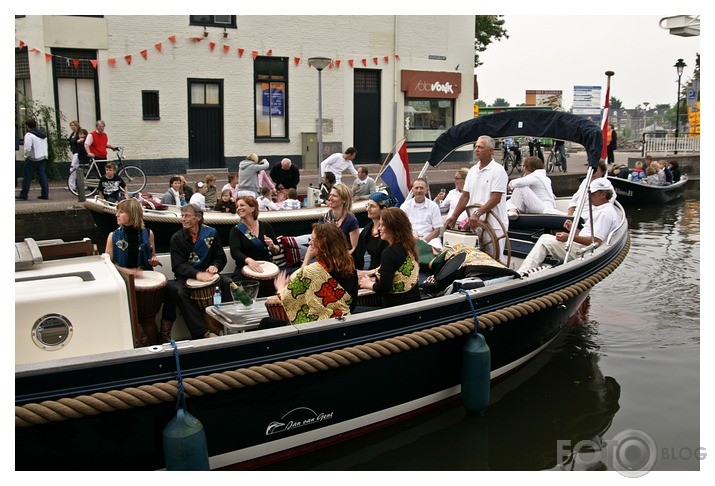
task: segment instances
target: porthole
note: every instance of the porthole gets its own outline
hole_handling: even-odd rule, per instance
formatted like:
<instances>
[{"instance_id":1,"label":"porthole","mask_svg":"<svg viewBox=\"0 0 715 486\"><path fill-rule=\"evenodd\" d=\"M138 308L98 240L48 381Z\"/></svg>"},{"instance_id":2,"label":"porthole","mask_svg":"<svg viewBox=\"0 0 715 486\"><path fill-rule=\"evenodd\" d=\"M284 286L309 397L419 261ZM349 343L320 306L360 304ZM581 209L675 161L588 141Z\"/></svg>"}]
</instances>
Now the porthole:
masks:
<instances>
[{"instance_id":1,"label":"porthole","mask_svg":"<svg viewBox=\"0 0 715 486\"><path fill-rule=\"evenodd\" d=\"M42 349L51 351L59 349L67 345L72 336L73 331L73 327L69 320L64 316L57 314L48 314L38 319L33 326L32 331L32 338L36 345Z\"/></svg>"}]
</instances>

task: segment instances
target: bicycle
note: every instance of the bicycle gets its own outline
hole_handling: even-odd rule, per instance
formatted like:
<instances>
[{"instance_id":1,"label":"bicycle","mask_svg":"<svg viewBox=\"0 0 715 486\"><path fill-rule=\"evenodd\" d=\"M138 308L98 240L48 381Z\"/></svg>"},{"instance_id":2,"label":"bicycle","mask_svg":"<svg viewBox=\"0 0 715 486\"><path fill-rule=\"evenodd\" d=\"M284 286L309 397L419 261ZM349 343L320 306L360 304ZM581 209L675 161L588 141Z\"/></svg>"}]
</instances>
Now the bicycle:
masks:
<instances>
[{"instance_id":1,"label":"bicycle","mask_svg":"<svg viewBox=\"0 0 715 486\"><path fill-rule=\"evenodd\" d=\"M126 184L128 192L133 193L141 192L146 187L146 176L142 169L138 167L130 165L124 166L123 147L118 147L114 150L117 156L116 166L117 164L117 174L123 179ZM70 185L70 181L76 170L82 169L84 176L84 187L85 197L89 197L93 195L97 192L99 185L99 180L104 175L100 173L97 163L97 160L93 159L90 164L80 164L77 169L71 170L67 182L67 187L75 196L79 195L79 188L72 189Z\"/></svg>"},{"instance_id":2,"label":"bicycle","mask_svg":"<svg viewBox=\"0 0 715 486\"><path fill-rule=\"evenodd\" d=\"M515 140L513 147L507 147L505 143L502 143L503 149L503 162L504 170L508 173L510 176L515 168L516 168L520 174L522 171L522 158L520 151L519 142ZM517 152L518 150L520 157L517 158L512 154Z\"/></svg>"},{"instance_id":3,"label":"bicycle","mask_svg":"<svg viewBox=\"0 0 715 486\"><path fill-rule=\"evenodd\" d=\"M563 156L557 149L556 140L551 144L550 151L546 164L546 169L547 173L553 172L554 168L558 167L559 171L564 171Z\"/></svg>"}]
</instances>

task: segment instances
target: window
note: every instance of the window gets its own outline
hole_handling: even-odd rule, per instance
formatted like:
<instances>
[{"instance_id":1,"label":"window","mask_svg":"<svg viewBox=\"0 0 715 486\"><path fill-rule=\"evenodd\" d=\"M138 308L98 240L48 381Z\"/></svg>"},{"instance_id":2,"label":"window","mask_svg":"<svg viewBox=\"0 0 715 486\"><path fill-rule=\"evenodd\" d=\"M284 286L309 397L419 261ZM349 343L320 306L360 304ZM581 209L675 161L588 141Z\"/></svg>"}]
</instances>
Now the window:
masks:
<instances>
[{"instance_id":1,"label":"window","mask_svg":"<svg viewBox=\"0 0 715 486\"><path fill-rule=\"evenodd\" d=\"M447 129L451 128L454 124L454 99L434 99L436 98L423 99L407 98L405 103L404 112L406 138L408 142L432 142Z\"/></svg>"},{"instance_id":2,"label":"window","mask_svg":"<svg viewBox=\"0 0 715 486\"><path fill-rule=\"evenodd\" d=\"M160 120L159 101L159 91L154 91L142 90L142 111L144 120Z\"/></svg>"},{"instance_id":3,"label":"window","mask_svg":"<svg viewBox=\"0 0 715 486\"><path fill-rule=\"evenodd\" d=\"M30 80L30 76L28 55L28 51L27 47L15 50L15 85L16 91L15 95L16 103L16 129L18 138L22 141L25 131L25 127L24 123L26 118L25 107L23 102L32 100L32 93Z\"/></svg>"},{"instance_id":4,"label":"window","mask_svg":"<svg viewBox=\"0 0 715 486\"><path fill-rule=\"evenodd\" d=\"M255 126L255 139L286 139L288 131L287 96L288 78L288 57L257 57L254 64Z\"/></svg>"},{"instance_id":5,"label":"window","mask_svg":"<svg viewBox=\"0 0 715 486\"><path fill-rule=\"evenodd\" d=\"M235 28L237 27L235 15L190 15L190 25L208 26L215 27Z\"/></svg>"},{"instance_id":6,"label":"window","mask_svg":"<svg viewBox=\"0 0 715 486\"><path fill-rule=\"evenodd\" d=\"M90 61L98 58L95 50L52 49L52 63L56 94L56 110L58 114L64 117L64 122L68 123L72 120L78 120L81 127L90 128L95 126L96 120L100 119L98 96L98 83L97 72ZM57 119L58 126L62 126L63 120Z\"/></svg>"}]
</instances>

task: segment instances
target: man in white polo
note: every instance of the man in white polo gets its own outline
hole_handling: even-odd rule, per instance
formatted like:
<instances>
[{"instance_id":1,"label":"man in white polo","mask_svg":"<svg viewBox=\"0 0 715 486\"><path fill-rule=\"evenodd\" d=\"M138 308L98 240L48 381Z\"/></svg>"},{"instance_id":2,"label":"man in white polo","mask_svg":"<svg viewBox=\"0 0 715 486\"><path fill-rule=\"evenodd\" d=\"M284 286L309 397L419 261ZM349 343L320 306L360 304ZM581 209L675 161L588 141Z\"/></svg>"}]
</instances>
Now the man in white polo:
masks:
<instances>
[{"instance_id":1,"label":"man in white polo","mask_svg":"<svg viewBox=\"0 0 715 486\"><path fill-rule=\"evenodd\" d=\"M426 198L427 190L427 181L423 178L418 178L413 182L412 189L413 197L402 204L400 208L407 214L412 226L413 234L418 238L437 248L442 248L442 244L440 234L443 224L440 210L438 204L431 200Z\"/></svg>"},{"instance_id":2,"label":"man in white polo","mask_svg":"<svg viewBox=\"0 0 715 486\"><path fill-rule=\"evenodd\" d=\"M484 219L494 231L500 245L499 255L503 255L505 244L504 231L495 217L499 219L506 229L508 225L506 199L508 176L502 165L496 162L493 158L495 143L493 138L488 136L480 136L475 144L474 155L479 162L470 168L466 178L464 188L453 213L444 223L447 228L452 227L461 213L468 205L481 204L479 208L473 211L469 219L469 226L473 229L477 229L479 219ZM492 253L491 244L484 248L488 253ZM488 214L491 210L493 215Z\"/></svg>"}]
</instances>

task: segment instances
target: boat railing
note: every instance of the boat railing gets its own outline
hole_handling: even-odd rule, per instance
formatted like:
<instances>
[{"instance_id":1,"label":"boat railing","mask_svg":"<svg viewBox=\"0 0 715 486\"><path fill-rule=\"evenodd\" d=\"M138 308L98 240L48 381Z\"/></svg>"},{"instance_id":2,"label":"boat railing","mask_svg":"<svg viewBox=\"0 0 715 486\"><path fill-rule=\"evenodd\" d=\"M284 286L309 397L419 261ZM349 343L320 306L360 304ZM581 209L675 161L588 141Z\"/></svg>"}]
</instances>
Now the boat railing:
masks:
<instances>
[{"instance_id":1,"label":"boat railing","mask_svg":"<svg viewBox=\"0 0 715 486\"><path fill-rule=\"evenodd\" d=\"M621 217L618 224L614 230L610 232L607 238L605 244L610 245L613 237L615 233L619 231L619 230L626 222L626 214L624 209L620 203L616 200L612 202L618 211L619 209Z\"/></svg>"}]
</instances>

